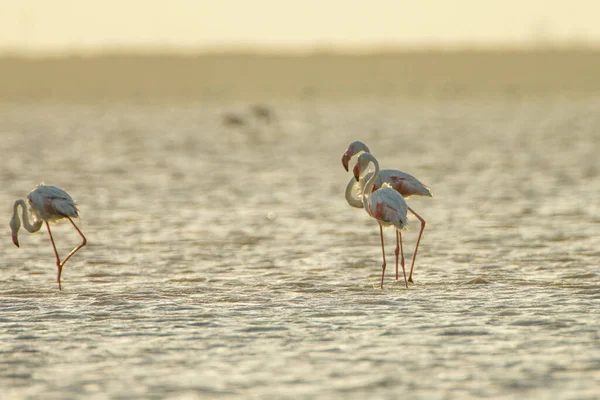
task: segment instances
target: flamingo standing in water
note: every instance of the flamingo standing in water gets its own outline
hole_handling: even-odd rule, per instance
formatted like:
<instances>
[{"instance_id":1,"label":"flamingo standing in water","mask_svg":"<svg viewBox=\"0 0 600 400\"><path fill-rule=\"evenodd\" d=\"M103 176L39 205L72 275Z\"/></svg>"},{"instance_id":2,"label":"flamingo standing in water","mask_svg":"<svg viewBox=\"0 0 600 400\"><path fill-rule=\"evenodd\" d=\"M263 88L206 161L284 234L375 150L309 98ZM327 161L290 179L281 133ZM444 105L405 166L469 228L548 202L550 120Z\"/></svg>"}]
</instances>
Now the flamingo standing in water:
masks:
<instances>
[{"instance_id":1,"label":"flamingo standing in water","mask_svg":"<svg viewBox=\"0 0 600 400\"><path fill-rule=\"evenodd\" d=\"M45 222L56 257L56 263L58 270L57 282L61 291L61 274L64 264L81 248L87 244L86 238L71 218L78 218L78 210L74 201L65 191L57 187L40 184L26 196L34 218L33 224L29 222L25 201L21 199L15 201L13 208L13 214L9 224L12 231L12 241L19 248L18 234L21 224L18 213L18 206L21 206L23 223L26 230L31 233L39 231L43 222ZM82 238L82 243L73 249L61 263L50 228L49 222L54 222L67 217Z\"/></svg>"},{"instance_id":2,"label":"flamingo standing in water","mask_svg":"<svg viewBox=\"0 0 600 400\"><path fill-rule=\"evenodd\" d=\"M413 176L402 171L389 169L382 169L375 181L373 190L377 190L384 183L388 183L405 198L407 198L413 195L432 197L430 189ZM346 188L345 195L348 204L359 209L363 207L361 196L364 183L351 178ZM348 170L348 164L352 157L360 153L370 153L369 149L363 142L355 141L350 144L342 157L342 163L347 172ZM426 225L426 221L412 209L408 206L408 210L422 223L414 252L410 271L408 281L413 282L412 276L418 250L421 238ZM401 233L397 232L397 244L395 253L396 257L396 279L398 279L398 256L400 251L402 251L402 265L404 265L404 257L401 244ZM368 174L365 179L369 178Z\"/></svg>"},{"instance_id":3,"label":"flamingo standing in water","mask_svg":"<svg viewBox=\"0 0 600 400\"><path fill-rule=\"evenodd\" d=\"M378 177L380 171L378 162L372 154L368 153L363 153L359 157L353 171L356 181L360 181L360 177L367 167L369 163L373 163L375 167L375 172L368 177L363 190L362 201L365 211L372 217L378 221L380 228L381 243L383 259L381 283L382 290L386 267L386 263L384 246L383 227L393 225L396 229L396 237L398 238L399 231L403 230L407 221L407 205L403 197L388 183L384 182L378 190L373 191L374 184ZM408 282L406 277L405 268L403 262L402 267L406 287L408 288Z\"/></svg>"}]
</instances>

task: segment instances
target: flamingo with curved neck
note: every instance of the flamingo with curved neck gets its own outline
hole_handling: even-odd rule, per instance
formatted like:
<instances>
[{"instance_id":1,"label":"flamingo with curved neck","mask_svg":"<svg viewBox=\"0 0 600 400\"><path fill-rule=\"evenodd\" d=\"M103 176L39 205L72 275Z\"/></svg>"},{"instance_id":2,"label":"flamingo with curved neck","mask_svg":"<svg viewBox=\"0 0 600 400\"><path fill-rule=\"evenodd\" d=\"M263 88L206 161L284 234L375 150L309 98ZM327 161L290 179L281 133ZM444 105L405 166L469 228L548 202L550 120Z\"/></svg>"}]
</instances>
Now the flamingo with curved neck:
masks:
<instances>
[{"instance_id":1,"label":"flamingo with curved neck","mask_svg":"<svg viewBox=\"0 0 600 400\"><path fill-rule=\"evenodd\" d=\"M27 207L25 201L21 199L16 200L13 206L13 214L9 223L12 233L12 241L19 248L18 234L21 224L18 213L18 207L22 207L22 216L23 224L26 230L31 233L39 231L43 223L45 222L56 257L56 263L58 270L57 281L60 289L62 289L61 282L61 275L64 264L81 248L86 245L87 240L83 234L71 218L78 218L78 211L72 198L63 190L56 187L40 184L26 196L34 218L34 223L30 222L26 211ZM62 262L61 262L50 227L49 222L53 222L67 217L82 238L82 243L73 249Z\"/></svg>"},{"instance_id":2,"label":"flamingo with curved neck","mask_svg":"<svg viewBox=\"0 0 600 400\"><path fill-rule=\"evenodd\" d=\"M404 229L407 221L407 206L403 197L387 183L384 183L380 189L373 191L374 184L378 177L379 173L379 164L375 157L369 153L362 153L359 158L353 170L355 179L359 182L363 171L367 169L369 163L373 163L375 167L375 172L368 176L363 190L362 199L362 203L365 211L379 223L383 262L382 267L381 287L383 290L383 285L386 267L386 263L383 232L383 227L394 226L396 231L396 238L398 242L399 232ZM402 268L406 287L408 288L408 281L403 263ZM396 269L398 262L398 246L396 249Z\"/></svg>"}]
</instances>

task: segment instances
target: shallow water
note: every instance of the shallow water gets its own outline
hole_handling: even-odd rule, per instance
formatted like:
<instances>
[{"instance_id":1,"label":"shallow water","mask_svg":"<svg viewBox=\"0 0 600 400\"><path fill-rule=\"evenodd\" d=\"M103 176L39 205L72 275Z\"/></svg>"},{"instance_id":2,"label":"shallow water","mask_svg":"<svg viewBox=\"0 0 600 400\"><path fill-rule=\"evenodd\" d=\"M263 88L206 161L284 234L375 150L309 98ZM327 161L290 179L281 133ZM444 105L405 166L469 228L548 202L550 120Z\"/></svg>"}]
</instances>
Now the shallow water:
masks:
<instances>
[{"instance_id":1,"label":"shallow water","mask_svg":"<svg viewBox=\"0 0 600 400\"><path fill-rule=\"evenodd\" d=\"M247 126L223 126L221 116L230 109L245 110L246 103L111 104L11 103L2 104L0 176L5 223L0 265L0 385L4 398L316 398L597 398L600 385L600 240L599 179L600 99L552 96L494 99L482 97L469 99L391 98L280 101L271 104L278 120L268 125L249 117ZM384 168L398 168L413 174L432 188L434 198L411 198L408 204L428 221L414 275L415 283L407 289L393 277L393 232L385 231L389 267L384 290L378 289L381 259L377 224L362 211L348 207L342 194L349 177L339 160L350 140L365 140ZM8 226L13 203L42 181L65 188L78 203L88 244L67 263L63 272L63 291L56 289L54 257L45 229L34 235L21 231L19 250L11 244ZM67 253L80 239L67 222L60 222L52 229L61 253ZM411 258L419 226L414 218L403 236L407 260Z\"/></svg>"}]
</instances>

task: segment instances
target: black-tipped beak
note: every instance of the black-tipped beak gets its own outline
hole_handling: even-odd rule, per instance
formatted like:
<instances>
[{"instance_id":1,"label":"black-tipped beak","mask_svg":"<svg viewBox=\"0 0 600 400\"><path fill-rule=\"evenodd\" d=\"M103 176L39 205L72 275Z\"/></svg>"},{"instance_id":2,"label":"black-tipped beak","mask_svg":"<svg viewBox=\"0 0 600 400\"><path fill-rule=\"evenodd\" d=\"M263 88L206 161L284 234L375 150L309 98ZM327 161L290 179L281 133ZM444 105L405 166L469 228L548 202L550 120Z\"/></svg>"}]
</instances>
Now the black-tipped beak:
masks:
<instances>
[{"instance_id":1,"label":"black-tipped beak","mask_svg":"<svg viewBox=\"0 0 600 400\"><path fill-rule=\"evenodd\" d=\"M19 247L18 236L17 232L13 232L12 235L12 240L14 244L18 247Z\"/></svg>"},{"instance_id":2,"label":"black-tipped beak","mask_svg":"<svg viewBox=\"0 0 600 400\"><path fill-rule=\"evenodd\" d=\"M348 164L350 157L347 156L345 152L341 159L342 163L342 164L345 170L348 171Z\"/></svg>"}]
</instances>

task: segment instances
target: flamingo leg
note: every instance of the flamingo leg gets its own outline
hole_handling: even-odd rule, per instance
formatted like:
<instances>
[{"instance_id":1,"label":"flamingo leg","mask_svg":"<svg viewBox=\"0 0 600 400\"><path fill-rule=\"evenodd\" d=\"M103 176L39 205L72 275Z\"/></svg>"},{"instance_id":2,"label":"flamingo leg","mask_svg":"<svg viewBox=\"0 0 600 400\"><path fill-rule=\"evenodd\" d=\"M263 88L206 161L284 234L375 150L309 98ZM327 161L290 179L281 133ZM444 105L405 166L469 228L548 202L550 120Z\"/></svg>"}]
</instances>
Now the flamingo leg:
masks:
<instances>
[{"instance_id":1,"label":"flamingo leg","mask_svg":"<svg viewBox=\"0 0 600 400\"><path fill-rule=\"evenodd\" d=\"M55 245L55 242L52 235L49 223L45 221L50 238L56 258L56 262L58 270L58 272L57 281L59 286L59 290L62 290L61 286L61 282L60 280L61 276L62 266L58 252Z\"/></svg>"},{"instance_id":2,"label":"flamingo leg","mask_svg":"<svg viewBox=\"0 0 600 400\"><path fill-rule=\"evenodd\" d=\"M399 254L401 254L401 263L403 270L405 266L405 263L403 251L402 239L401 234L400 232L396 230L396 236L397 244L395 252L396 260L396 280L398 280L398 262Z\"/></svg>"},{"instance_id":3,"label":"flamingo leg","mask_svg":"<svg viewBox=\"0 0 600 400\"><path fill-rule=\"evenodd\" d=\"M408 206L408 210L421 222L421 227L420 231L413 256L411 267L408 280L409 282L413 283L412 275L419 246L422 235L426 225L426 221L421 217L413 210L409 207Z\"/></svg>"},{"instance_id":4,"label":"flamingo leg","mask_svg":"<svg viewBox=\"0 0 600 400\"><path fill-rule=\"evenodd\" d=\"M399 237L399 241L401 260L401 265L404 272L405 265L405 261L403 251L402 235L399 231L398 233Z\"/></svg>"},{"instance_id":5,"label":"flamingo leg","mask_svg":"<svg viewBox=\"0 0 600 400\"><path fill-rule=\"evenodd\" d=\"M383 259L382 270L381 285L381 289L383 289L383 285L385 272L386 268L386 263L384 245L383 228L381 224L380 225L380 229L381 243Z\"/></svg>"},{"instance_id":6,"label":"flamingo leg","mask_svg":"<svg viewBox=\"0 0 600 400\"><path fill-rule=\"evenodd\" d=\"M401 264L406 287L408 288L408 284L406 276L405 267L404 256L403 254L401 234L400 232L396 230L396 233L397 245L395 253L396 253L396 281L398 278L398 257L399 251L401 254Z\"/></svg>"},{"instance_id":7,"label":"flamingo leg","mask_svg":"<svg viewBox=\"0 0 600 400\"><path fill-rule=\"evenodd\" d=\"M81 231L70 217L67 217L81 237L82 239L82 243L73 249L62 262L62 266L80 249L87 244L87 240L86 238Z\"/></svg>"},{"instance_id":8,"label":"flamingo leg","mask_svg":"<svg viewBox=\"0 0 600 400\"><path fill-rule=\"evenodd\" d=\"M396 265L395 263L396 269L396 280L398 280L398 268L399 250L400 245L399 242L399 235L397 230L396 232L396 239L397 245L395 251L395 257Z\"/></svg>"},{"instance_id":9,"label":"flamingo leg","mask_svg":"<svg viewBox=\"0 0 600 400\"><path fill-rule=\"evenodd\" d=\"M69 259L81 248L86 245L87 241L86 237L83 234L70 217L67 217L82 238L82 243L73 249L61 263L59 255L55 245L55 242L53 238L49 224L47 221L45 221L54 251L56 256L57 262L58 273L57 280L59 286L59 290L62 290L61 281L62 268Z\"/></svg>"}]
</instances>

